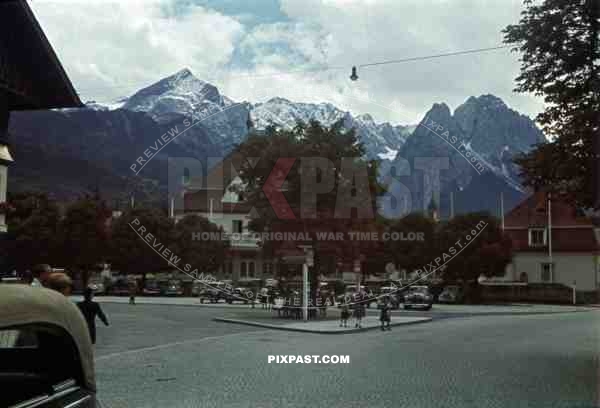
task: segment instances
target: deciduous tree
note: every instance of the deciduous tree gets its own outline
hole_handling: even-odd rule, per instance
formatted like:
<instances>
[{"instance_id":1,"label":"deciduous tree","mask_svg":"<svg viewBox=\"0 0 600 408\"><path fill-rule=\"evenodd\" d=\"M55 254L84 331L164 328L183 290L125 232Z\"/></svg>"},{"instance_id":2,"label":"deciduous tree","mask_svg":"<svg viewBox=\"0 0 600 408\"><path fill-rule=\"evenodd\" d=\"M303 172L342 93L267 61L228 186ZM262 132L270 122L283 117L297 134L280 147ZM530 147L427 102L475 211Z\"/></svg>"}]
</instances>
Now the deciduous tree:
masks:
<instances>
[{"instance_id":1,"label":"deciduous tree","mask_svg":"<svg viewBox=\"0 0 600 408\"><path fill-rule=\"evenodd\" d=\"M569 192L577 204L587 208L600 208L600 197L597 190L595 201L593 185L598 185L598 172L595 181L593 175L598 169L598 159L593 157L594 146L600 153L600 0L567 1L563 0L545 0L541 2L526 0L519 24L510 25L504 29L505 43L516 45L513 50L521 53L521 73L516 79L517 84L516 91L530 93L543 97L546 107L536 118L551 141L518 158L526 184L538 188Z\"/></svg>"}]
</instances>

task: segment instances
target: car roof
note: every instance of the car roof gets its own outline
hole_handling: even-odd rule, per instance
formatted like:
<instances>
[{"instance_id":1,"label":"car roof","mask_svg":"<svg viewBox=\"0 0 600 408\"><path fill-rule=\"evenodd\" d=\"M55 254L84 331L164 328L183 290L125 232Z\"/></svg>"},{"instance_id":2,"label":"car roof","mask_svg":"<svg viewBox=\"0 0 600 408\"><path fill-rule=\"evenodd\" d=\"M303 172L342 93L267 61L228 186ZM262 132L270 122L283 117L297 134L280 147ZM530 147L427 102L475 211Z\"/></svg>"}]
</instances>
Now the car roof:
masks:
<instances>
[{"instance_id":1,"label":"car roof","mask_svg":"<svg viewBox=\"0 0 600 408\"><path fill-rule=\"evenodd\" d=\"M77 347L86 386L92 390L96 390L95 383L93 352L91 341L85 320L78 308L73 302L59 292L49 289L20 284L12 284L10 285L0 285L0 298L3 306L0 310L0 329L14 328L27 325L49 325L59 327L68 333L73 340Z\"/></svg>"}]
</instances>

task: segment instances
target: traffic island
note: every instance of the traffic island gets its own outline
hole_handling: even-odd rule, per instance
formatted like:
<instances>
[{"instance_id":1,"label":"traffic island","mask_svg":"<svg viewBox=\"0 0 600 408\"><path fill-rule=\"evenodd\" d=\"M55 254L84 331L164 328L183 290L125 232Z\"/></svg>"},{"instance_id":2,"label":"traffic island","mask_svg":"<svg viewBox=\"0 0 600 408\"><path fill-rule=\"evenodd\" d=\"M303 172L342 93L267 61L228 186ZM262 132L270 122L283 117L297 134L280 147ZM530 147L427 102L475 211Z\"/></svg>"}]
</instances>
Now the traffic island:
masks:
<instances>
[{"instance_id":1,"label":"traffic island","mask_svg":"<svg viewBox=\"0 0 600 408\"><path fill-rule=\"evenodd\" d=\"M214 318L213 321L252 326L278 330L322 334L344 334L360 332L371 330L380 330L381 324L378 318L374 317L367 317L362 320L361 328L354 327L352 319L349 319L347 327L340 327L340 320L326 320L295 321L272 323L242 319L224 318ZM390 325L393 327L414 324L429 322L433 319L430 317L418 317L412 316L410 317L393 317Z\"/></svg>"}]
</instances>

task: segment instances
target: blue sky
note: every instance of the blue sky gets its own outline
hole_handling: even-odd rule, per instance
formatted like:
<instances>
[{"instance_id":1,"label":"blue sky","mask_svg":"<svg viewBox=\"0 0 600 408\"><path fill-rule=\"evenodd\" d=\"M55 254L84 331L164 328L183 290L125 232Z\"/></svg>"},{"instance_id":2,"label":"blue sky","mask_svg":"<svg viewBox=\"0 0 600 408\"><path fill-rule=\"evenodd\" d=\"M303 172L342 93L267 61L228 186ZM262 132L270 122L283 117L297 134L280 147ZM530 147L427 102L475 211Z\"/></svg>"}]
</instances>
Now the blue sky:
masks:
<instances>
[{"instance_id":1,"label":"blue sky","mask_svg":"<svg viewBox=\"0 0 600 408\"><path fill-rule=\"evenodd\" d=\"M140 88L187 67L199 78L215 84L226 95L235 100L257 102L277 96L304 102L328 102L355 114L370 113L378 121L406 124L418 122L434 102L445 102L453 109L472 95L495 94L516 110L534 117L543 107L542 101L532 96L512 93L519 68L518 56L506 50L404 64L379 66L359 71L360 81L352 82L348 78L352 66L371 62L501 45L501 30L508 24L517 22L522 6L520 0L122 0L68 0L69 7L64 7L65 0L39 0L30 4L83 100L110 102L131 94ZM310 71L327 66L343 67L339 70Z\"/></svg>"},{"instance_id":2,"label":"blue sky","mask_svg":"<svg viewBox=\"0 0 600 408\"><path fill-rule=\"evenodd\" d=\"M278 0L207 0L179 0L176 7L183 10L190 5L199 5L207 8L216 10L226 15L236 16L250 27L260 24L265 24L285 21L289 21L287 15L281 12L280 5Z\"/></svg>"}]
</instances>

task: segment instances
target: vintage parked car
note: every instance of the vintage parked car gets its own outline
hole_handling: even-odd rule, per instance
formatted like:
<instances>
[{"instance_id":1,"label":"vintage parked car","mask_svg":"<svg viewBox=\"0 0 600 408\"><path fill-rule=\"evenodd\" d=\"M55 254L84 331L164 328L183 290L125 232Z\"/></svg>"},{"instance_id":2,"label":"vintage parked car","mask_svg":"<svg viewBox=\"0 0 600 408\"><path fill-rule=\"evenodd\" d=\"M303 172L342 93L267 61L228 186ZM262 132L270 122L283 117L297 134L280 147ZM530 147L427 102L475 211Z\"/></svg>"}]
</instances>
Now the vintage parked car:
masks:
<instances>
[{"instance_id":1,"label":"vintage parked car","mask_svg":"<svg viewBox=\"0 0 600 408\"><path fill-rule=\"evenodd\" d=\"M86 323L76 305L62 294L48 289L18 284L14 285L0 285L0 297L2 304L0 311L0 388L0 403L2 407L17 408L50 407L95 408L100 406L97 400L92 346Z\"/></svg>"},{"instance_id":2,"label":"vintage parked car","mask_svg":"<svg viewBox=\"0 0 600 408\"><path fill-rule=\"evenodd\" d=\"M415 286L417 285L409 287L407 292L404 297L404 309L414 309L416 308L426 310L431 310L433 302L433 297L429 291L428 286Z\"/></svg>"},{"instance_id":3,"label":"vintage parked car","mask_svg":"<svg viewBox=\"0 0 600 408\"><path fill-rule=\"evenodd\" d=\"M392 309L399 309L400 305L403 301L403 297L401 293L400 287L386 286L380 288L380 292L378 298L378 308L382 305L384 301L390 302Z\"/></svg>"},{"instance_id":4,"label":"vintage parked car","mask_svg":"<svg viewBox=\"0 0 600 408\"><path fill-rule=\"evenodd\" d=\"M202 290L201 290L198 296L199 296L200 300L200 303L204 303L206 299L209 303L217 303L222 299L226 299L226 295L216 288L206 288Z\"/></svg>"},{"instance_id":5,"label":"vintage parked car","mask_svg":"<svg viewBox=\"0 0 600 408\"><path fill-rule=\"evenodd\" d=\"M114 281L116 282L111 286L110 293L111 295L118 296L129 296L130 292L130 285L128 281L126 280L121 279L121 280Z\"/></svg>"},{"instance_id":6,"label":"vintage parked car","mask_svg":"<svg viewBox=\"0 0 600 408\"><path fill-rule=\"evenodd\" d=\"M243 302L245 305L255 298L253 297L247 297L251 290L247 288L241 287L237 287L227 293L226 294L226 303L232 304L234 301L239 302Z\"/></svg>"},{"instance_id":7,"label":"vintage parked car","mask_svg":"<svg viewBox=\"0 0 600 408\"><path fill-rule=\"evenodd\" d=\"M182 286L180 281L176 280L173 280L169 281L164 293L167 296L181 296L183 295L183 291Z\"/></svg>"},{"instance_id":8,"label":"vintage parked car","mask_svg":"<svg viewBox=\"0 0 600 408\"><path fill-rule=\"evenodd\" d=\"M151 280L147 280L142 290L142 294L146 296L160 296L161 294L161 289L157 281Z\"/></svg>"},{"instance_id":9,"label":"vintage parked car","mask_svg":"<svg viewBox=\"0 0 600 408\"><path fill-rule=\"evenodd\" d=\"M461 287L457 285L449 285L444 288L438 298L439 303L462 303L464 300L464 295L463 291Z\"/></svg>"}]
</instances>

